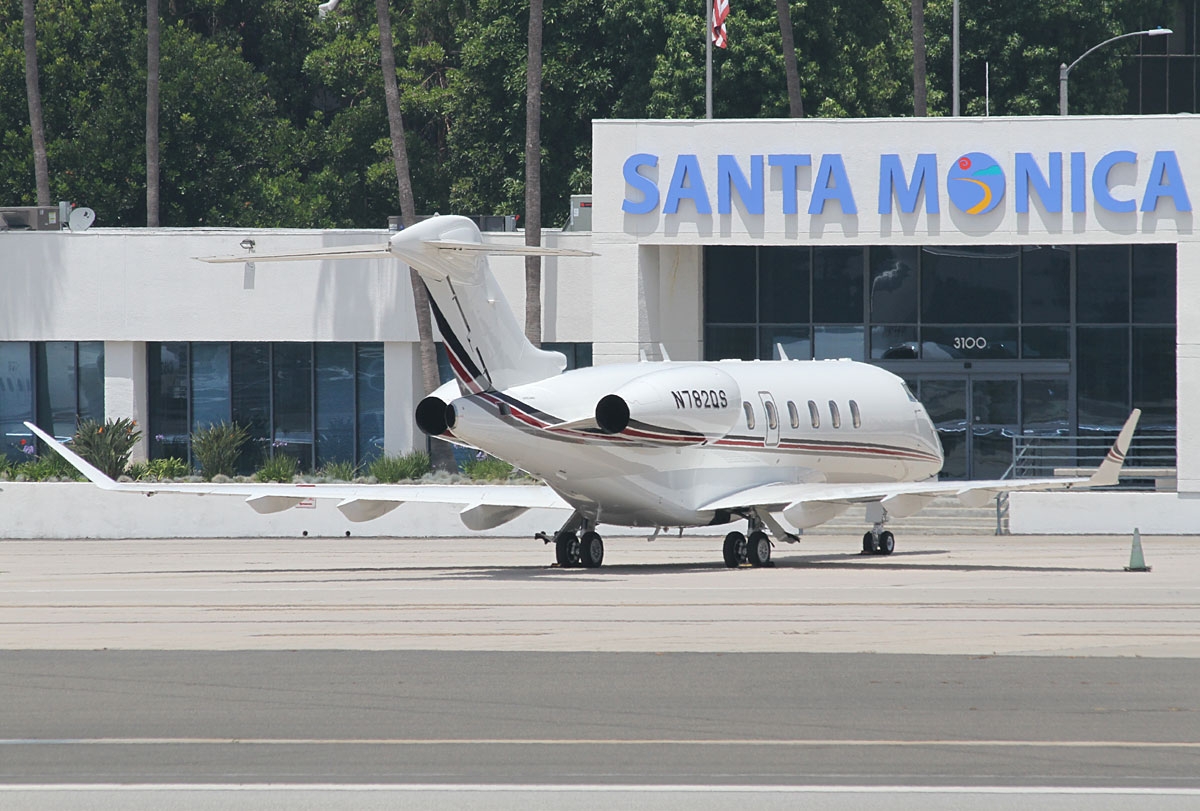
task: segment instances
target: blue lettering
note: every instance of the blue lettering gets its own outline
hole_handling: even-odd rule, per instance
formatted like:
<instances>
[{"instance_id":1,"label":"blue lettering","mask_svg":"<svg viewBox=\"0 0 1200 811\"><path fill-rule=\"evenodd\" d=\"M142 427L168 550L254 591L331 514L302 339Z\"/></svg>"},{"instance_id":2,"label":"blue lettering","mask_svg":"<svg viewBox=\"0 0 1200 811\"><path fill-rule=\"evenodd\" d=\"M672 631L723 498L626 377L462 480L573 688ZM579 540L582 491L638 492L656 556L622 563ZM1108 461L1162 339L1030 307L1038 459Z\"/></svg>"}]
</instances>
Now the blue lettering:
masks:
<instances>
[{"instance_id":1,"label":"blue lettering","mask_svg":"<svg viewBox=\"0 0 1200 811\"><path fill-rule=\"evenodd\" d=\"M838 200L844 214L857 214L857 209L841 154L822 155L808 211L809 215L823 213L826 200Z\"/></svg>"},{"instance_id":2,"label":"blue lettering","mask_svg":"<svg viewBox=\"0 0 1200 811\"><path fill-rule=\"evenodd\" d=\"M1105 155L1097 162L1092 175L1092 189L1097 205L1107 210L1119 213L1126 213L1135 211L1136 207L1134 200L1118 200L1111 195L1108 183L1108 177L1112 168L1121 163L1136 164L1136 153L1126 150L1116 150Z\"/></svg>"},{"instance_id":3,"label":"blue lettering","mask_svg":"<svg viewBox=\"0 0 1200 811\"><path fill-rule=\"evenodd\" d=\"M693 200L698 214L711 214L711 207L696 154L680 154L677 159L663 209L664 214L677 214L681 199L686 198Z\"/></svg>"},{"instance_id":4,"label":"blue lettering","mask_svg":"<svg viewBox=\"0 0 1200 811\"><path fill-rule=\"evenodd\" d=\"M777 154L768 156L768 165L772 167L781 166L782 191L783 195L782 212L786 215L794 215L798 213L797 196L797 178L796 171L799 167L811 166L811 156L807 154Z\"/></svg>"},{"instance_id":5,"label":"blue lettering","mask_svg":"<svg viewBox=\"0 0 1200 811\"><path fill-rule=\"evenodd\" d=\"M631 214L646 214L652 212L657 206L659 202L659 192L657 186L652 180L640 174L639 169L644 166L653 167L657 166L658 156L645 153L640 153L631 156L625 161L623 169L624 178L628 186L642 194L641 202L632 202L627 195L622 204L622 211Z\"/></svg>"},{"instance_id":6,"label":"blue lettering","mask_svg":"<svg viewBox=\"0 0 1200 811\"><path fill-rule=\"evenodd\" d=\"M937 179L937 155L929 153L917 154L911 182L907 181L899 155L895 154L884 154L880 156L879 200L879 214L890 214L892 210L893 194L899 203L902 213L912 213L916 207L918 196L928 179L930 187L925 189L925 203L926 213L939 213Z\"/></svg>"},{"instance_id":7,"label":"blue lettering","mask_svg":"<svg viewBox=\"0 0 1200 811\"><path fill-rule=\"evenodd\" d=\"M751 179L748 183L733 155L717 155L718 177L718 214L729 214L732 208L731 189L736 188L749 214L762 215L764 210L763 155L754 155L750 156L751 170Z\"/></svg>"},{"instance_id":8,"label":"blue lettering","mask_svg":"<svg viewBox=\"0 0 1200 811\"><path fill-rule=\"evenodd\" d=\"M1171 197L1177 211L1183 212L1192 210L1179 165L1174 151L1158 151L1154 156L1146 189L1140 211L1155 211L1161 197Z\"/></svg>"},{"instance_id":9,"label":"blue lettering","mask_svg":"<svg viewBox=\"0 0 1200 811\"><path fill-rule=\"evenodd\" d=\"M1071 152L1071 212L1076 213L1086 212L1086 157L1084 152Z\"/></svg>"},{"instance_id":10,"label":"blue lettering","mask_svg":"<svg viewBox=\"0 0 1200 811\"><path fill-rule=\"evenodd\" d=\"M1060 213L1062 209L1062 152L1053 152L1049 154L1049 167L1050 179L1046 180L1031 153L1020 152L1015 154L1015 192L1016 196L1015 209L1017 213L1028 213L1030 191L1036 193L1046 211L1052 213Z\"/></svg>"}]
</instances>

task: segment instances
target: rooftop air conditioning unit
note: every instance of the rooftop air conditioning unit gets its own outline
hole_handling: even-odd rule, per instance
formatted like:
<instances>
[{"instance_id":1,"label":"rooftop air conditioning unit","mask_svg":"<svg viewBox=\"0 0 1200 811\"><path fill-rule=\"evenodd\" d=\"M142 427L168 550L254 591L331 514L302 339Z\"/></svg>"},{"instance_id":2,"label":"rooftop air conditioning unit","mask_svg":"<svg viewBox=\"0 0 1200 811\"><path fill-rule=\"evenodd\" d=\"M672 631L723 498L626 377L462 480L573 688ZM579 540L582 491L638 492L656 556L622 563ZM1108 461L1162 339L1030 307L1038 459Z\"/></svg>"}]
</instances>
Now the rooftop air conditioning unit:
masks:
<instances>
[{"instance_id":1,"label":"rooftop air conditioning unit","mask_svg":"<svg viewBox=\"0 0 1200 811\"><path fill-rule=\"evenodd\" d=\"M60 213L60 206L0 207L0 231L19 230L33 230L37 231L52 230L61 230Z\"/></svg>"}]
</instances>

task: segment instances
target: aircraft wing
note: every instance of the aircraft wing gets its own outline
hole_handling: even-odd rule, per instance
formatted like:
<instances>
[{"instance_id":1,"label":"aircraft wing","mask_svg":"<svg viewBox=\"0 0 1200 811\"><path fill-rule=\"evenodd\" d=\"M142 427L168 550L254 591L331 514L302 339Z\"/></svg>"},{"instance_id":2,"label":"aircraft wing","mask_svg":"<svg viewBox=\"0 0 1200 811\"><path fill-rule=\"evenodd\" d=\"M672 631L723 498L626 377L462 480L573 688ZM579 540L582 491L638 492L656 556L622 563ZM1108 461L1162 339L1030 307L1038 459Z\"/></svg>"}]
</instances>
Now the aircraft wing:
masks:
<instances>
[{"instance_id":1,"label":"aircraft wing","mask_svg":"<svg viewBox=\"0 0 1200 811\"><path fill-rule=\"evenodd\" d=\"M25 426L62 456L96 486L108 491L136 493L150 496L159 493L243 496L254 510L263 514L278 512L312 499L338 499L337 507L349 521L359 522L378 518L406 502L453 504L465 505L460 516L467 527L474 530L490 529L512 520L531 508L572 509L555 491L545 485L475 485L327 484L117 482L38 427L27 422Z\"/></svg>"},{"instance_id":2,"label":"aircraft wing","mask_svg":"<svg viewBox=\"0 0 1200 811\"><path fill-rule=\"evenodd\" d=\"M1116 485L1141 411L1134 409L1105 458L1091 476L993 480L853 483L839 484L817 483L769 483L734 492L700 506L701 510L725 510L761 508L774 512L783 512L785 518L798 526L813 526L822 521L805 522L807 516L830 515L829 507L879 501L896 518L912 515L936 496L954 495L967 506L982 506L1001 492L1032 490L1068 490Z\"/></svg>"}]
</instances>

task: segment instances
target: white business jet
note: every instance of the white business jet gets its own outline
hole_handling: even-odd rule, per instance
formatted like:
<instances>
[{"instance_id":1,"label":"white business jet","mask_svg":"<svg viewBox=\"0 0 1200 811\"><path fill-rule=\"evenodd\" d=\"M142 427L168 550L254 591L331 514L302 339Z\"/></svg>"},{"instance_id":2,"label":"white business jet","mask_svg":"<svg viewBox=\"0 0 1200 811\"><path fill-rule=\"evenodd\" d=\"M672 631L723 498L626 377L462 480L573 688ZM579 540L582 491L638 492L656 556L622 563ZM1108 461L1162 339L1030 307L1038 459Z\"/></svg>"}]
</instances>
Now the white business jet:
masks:
<instances>
[{"instance_id":1,"label":"white business jet","mask_svg":"<svg viewBox=\"0 0 1200 811\"><path fill-rule=\"evenodd\" d=\"M463 524L476 531L500 526L532 508L561 507L572 512L555 534L538 536L554 544L559 565L599 567L604 558L601 524L662 529L746 523L746 531L730 531L722 549L728 567L769 565L773 542L797 542L796 531L826 522L853 505L865 505L871 529L863 536L863 553L888 555L896 542L885 521L911 515L939 495L953 494L968 505L981 506L1001 491L1085 488L1115 484L1140 412L1133 411L1107 457L1088 478L937 482L943 454L929 414L898 377L874 366L848 361L744 361L623 363L568 371L562 354L539 350L527 341L488 268L487 254L579 255L578 251L486 245L472 220L442 215L398 232L385 245L256 257L255 262L391 257L417 270L426 285L456 379L424 398L416 408L416 424L429 435L481 449L532 474L546 486L194 484L118 483L32 425L28 426L103 489L132 492L183 492L244 495L259 513L277 512L311 498L334 498L349 521L377 518L406 501L464 504ZM245 262L244 256L206 261Z\"/></svg>"}]
</instances>

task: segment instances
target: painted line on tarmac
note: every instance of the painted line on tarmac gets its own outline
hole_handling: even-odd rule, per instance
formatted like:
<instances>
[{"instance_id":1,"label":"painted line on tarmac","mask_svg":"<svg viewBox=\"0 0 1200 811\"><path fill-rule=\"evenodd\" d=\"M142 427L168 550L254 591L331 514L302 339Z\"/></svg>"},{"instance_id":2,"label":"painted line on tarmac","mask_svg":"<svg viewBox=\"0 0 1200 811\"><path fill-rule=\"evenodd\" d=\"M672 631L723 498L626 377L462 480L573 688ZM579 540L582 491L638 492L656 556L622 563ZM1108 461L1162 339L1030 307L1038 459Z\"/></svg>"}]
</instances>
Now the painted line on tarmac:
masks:
<instances>
[{"instance_id":1,"label":"painted line on tarmac","mask_svg":"<svg viewBox=\"0 0 1200 811\"><path fill-rule=\"evenodd\" d=\"M770 785L568 784L317 784L291 783L233 784L202 783L118 784L73 784L16 784L0 785L0 792L159 792L163 791L214 792L272 792L290 790L309 792L434 792L467 793L471 792L604 793L741 793L884 794L1070 795L1134 795L1200 797L1200 789L1147 787L925 786L885 785Z\"/></svg>"},{"instance_id":2,"label":"painted line on tarmac","mask_svg":"<svg viewBox=\"0 0 1200 811\"><path fill-rule=\"evenodd\" d=\"M176 745L307 746L382 746L405 747L460 746L741 746L807 748L829 747L834 748L902 747L913 748L1035 748L1080 749L1107 748L1200 750L1200 741L1050 740L944 740L804 739L598 739L500 738L383 739L379 738L250 738L182 737L137 738L106 737L102 738L24 738L0 739L0 746L153 746Z\"/></svg>"}]
</instances>

